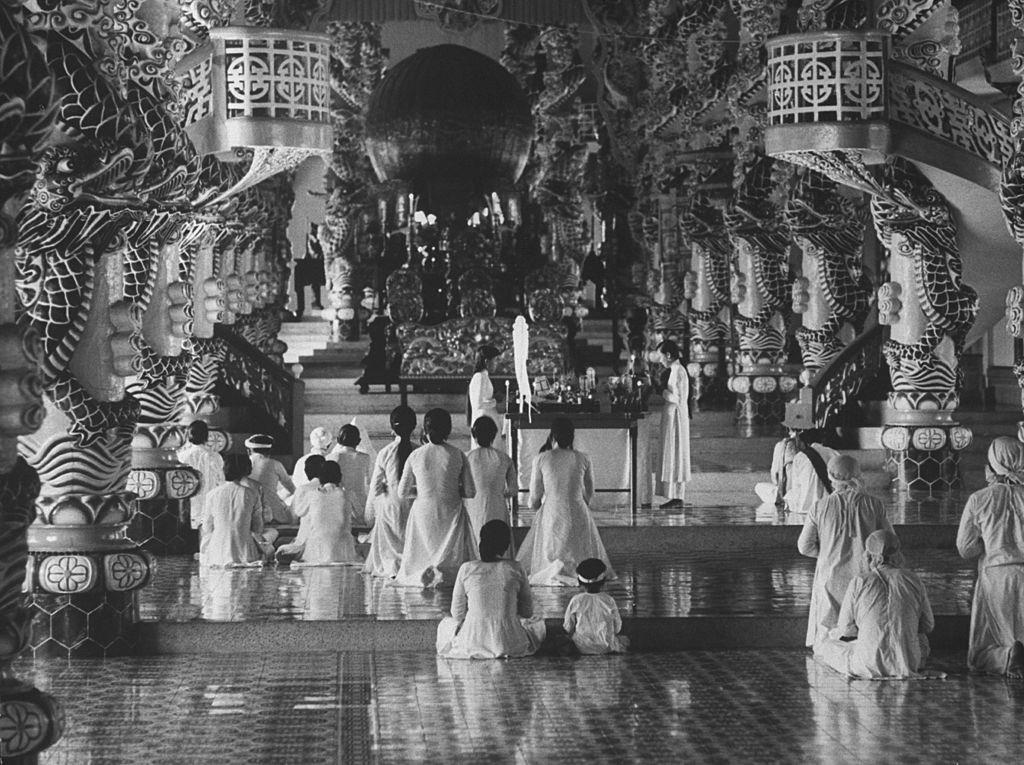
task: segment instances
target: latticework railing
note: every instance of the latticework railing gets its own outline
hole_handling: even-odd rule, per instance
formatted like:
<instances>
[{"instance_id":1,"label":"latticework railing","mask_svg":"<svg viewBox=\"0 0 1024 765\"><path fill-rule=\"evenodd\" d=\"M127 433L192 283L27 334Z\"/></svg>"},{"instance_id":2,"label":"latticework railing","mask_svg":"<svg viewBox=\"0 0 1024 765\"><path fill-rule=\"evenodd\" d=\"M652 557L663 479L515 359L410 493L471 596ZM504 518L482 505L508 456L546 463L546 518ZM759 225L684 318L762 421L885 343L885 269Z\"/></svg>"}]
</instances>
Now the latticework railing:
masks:
<instances>
[{"instance_id":1,"label":"latticework railing","mask_svg":"<svg viewBox=\"0 0 1024 765\"><path fill-rule=\"evenodd\" d=\"M828 32L812 34L789 35L771 39L768 44L768 121L771 126L825 122L830 123L884 119L886 108L885 73L887 54L886 36L880 33Z\"/></svg>"},{"instance_id":2,"label":"latticework railing","mask_svg":"<svg viewBox=\"0 0 1024 765\"><path fill-rule=\"evenodd\" d=\"M854 400L865 386L877 377L883 363L882 348L885 338L885 327L876 323L878 318L874 314L870 320L875 323L852 342L830 363L813 376L807 386L812 392L812 416L815 427L825 427L850 401Z\"/></svg>"}]
</instances>

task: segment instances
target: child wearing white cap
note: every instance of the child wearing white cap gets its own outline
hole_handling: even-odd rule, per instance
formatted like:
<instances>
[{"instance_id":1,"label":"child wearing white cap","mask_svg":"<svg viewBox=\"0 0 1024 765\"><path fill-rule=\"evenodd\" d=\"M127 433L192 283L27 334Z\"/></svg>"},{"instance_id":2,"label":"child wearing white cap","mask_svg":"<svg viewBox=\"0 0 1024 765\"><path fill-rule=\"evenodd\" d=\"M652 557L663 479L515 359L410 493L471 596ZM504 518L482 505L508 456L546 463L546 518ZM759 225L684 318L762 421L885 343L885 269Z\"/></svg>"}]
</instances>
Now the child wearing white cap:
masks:
<instances>
[{"instance_id":1,"label":"child wearing white cap","mask_svg":"<svg viewBox=\"0 0 1024 765\"><path fill-rule=\"evenodd\" d=\"M618 607L613 598L602 591L607 576L607 566L598 558L587 558L576 567L577 580L584 591L574 596L568 605L564 616L563 627L581 654L593 655L625 652L629 645L629 638L617 634L623 627Z\"/></svg>"},{"instance_id":2,"label":"child wearing white cap","mask_svg":"<svg viewBox=\"0 0 1024 765\"><path fill-rule=\"evenodd\" d=\"M327 429L323 427L315 427L309 435L310 451L297 460L292 472L292 481L297 488L310 480L307 476L305 469L306 460L313 455L319 455L326 458L334 444L334 440Z\"/></svg>"}]
</instances>

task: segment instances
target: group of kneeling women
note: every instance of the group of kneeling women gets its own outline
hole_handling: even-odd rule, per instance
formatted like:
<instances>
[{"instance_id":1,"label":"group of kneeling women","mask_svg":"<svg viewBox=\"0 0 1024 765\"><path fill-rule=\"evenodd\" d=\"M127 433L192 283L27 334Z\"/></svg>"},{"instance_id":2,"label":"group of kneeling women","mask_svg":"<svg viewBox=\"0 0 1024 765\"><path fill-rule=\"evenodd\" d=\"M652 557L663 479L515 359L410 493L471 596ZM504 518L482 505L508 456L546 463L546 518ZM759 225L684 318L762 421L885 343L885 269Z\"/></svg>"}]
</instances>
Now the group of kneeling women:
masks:
<instances>
[{"instance_id":1,"label":"group of kneeling women","mask_svg":"<svg viewBox=\"0 0 1024 765\"><path fill-rule=\"evenodd\" d=\"M278 560L294 560L293 565L362 565L364 574L391 579L395 585L423 588L454 586L452 616L440 625L438 650L448 656L523 656L536 650L543 635L544 621L532 618L531 585L574 586L578 582L588 590L574 598L566 614L566 628L581 651L593 653L622 650L626 642L616 636L621 623L613 598L599 591L605 579L615 576L588 507L595 490L589 457L573 449L575 430L570 420L561 417L553 423L549 442L534 461L530 490L535 519L515 558L506 557L512 546L507 500L518 490L518 476L510 457L492 446L499 431L491 416L479 416L471 426L475 447L466 454L447 442L453 428L450 413L440 408L429 410L423 420L423 445L416 447L411 440L418 420L410 407L398 406L389 417L394 439L380 450L367 480L337 464L338 454L322 455L329 443L314 443L314 452L303 457L295 470L303 472L308 482L295 486L290 511L300 520L296 540L275 550ZM261 520L258 495L275 493L276 484L255 480L261 491L250 491L255 478L242 475L250 465L224 464L229 486L205 496L201 561L208 566L259 565L274 539ZM363 562L355 549L352 527L356 512L371 523L368 558ZM343 435L340 446L354 453L359 434ZM275 460L277 467L262 471L284 483L287 476Z\"/></svg>"},{"instance_id":2,"label":"group of kneeling women","mask_svg":"<svg viewBox=\"0 0 1024 765\"><path fill-rule=\"evenodd\" d=\"M929 653L927 634L934 629L934 619L926 590L918 575L904 568L899 543L880 500L863 491L858 463L853 457L840 455L831 458L826 469L834 490L811 507L797 544L801 554L817 558L806 643L826 663L848 676L867 678L911 677L922 670ZM1024 444L1012 438L996 438L988 449L987 487L972 494L965 505L956 542L961 557L979 559L972 611L968 664L973 670L1017 678L1024 676Z\"/></svg>"}]
</instances>

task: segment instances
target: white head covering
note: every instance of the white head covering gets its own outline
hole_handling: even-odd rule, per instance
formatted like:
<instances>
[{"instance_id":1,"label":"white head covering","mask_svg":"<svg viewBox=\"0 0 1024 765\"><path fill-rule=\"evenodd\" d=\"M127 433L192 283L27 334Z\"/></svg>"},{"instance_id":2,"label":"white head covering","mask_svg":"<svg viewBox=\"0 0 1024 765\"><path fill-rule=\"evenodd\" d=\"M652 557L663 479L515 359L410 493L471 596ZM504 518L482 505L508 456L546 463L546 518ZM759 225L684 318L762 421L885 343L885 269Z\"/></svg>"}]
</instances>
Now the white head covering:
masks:
<instances>
[{"instance_id":1,"label":"white head covering","mask_svg":"<svg viewBox=\"0 0 1024 765\"><path fill-rule=\"evenodd\" d=\"M901 546L900 540L894 532L884 529L880 529L870 533L865 542L865 551L874 558L869 563L872 568L876 568L883 563L888 563L898 566L902 565Z\"/></svg>"},{"instance_id":2,"label":"white head covering","mask_svg":"<svg viewBox=\"0 0 1024 765\"><path fill-rule=\"evenodd\" d=\"M860 478L861 474L859 462L852 456L839 454L830 459L827 465L827 473L833 485L834 492L850 488L859 490L862 486Z\"/></svg>"},{"instance_id":3,"label":"white head covering","mask_svg":"<svg viewBox=\"0 0 1024 765\"><path fill-rule=\"evenodd\" d=\"M988 466L998 482L1020 485L1024 485L1024 447L1019 440L1008 437L998 437L992 441L988 451Z\"/></svg>"},{"instance_id":4,"label":"white head covering","mask_svg":"<svg viewBox=\"0 0 1024 765\"><path fill-rule=\"evenodd\" d=\"M244 444L247 448L259 450L270 450L273 446L273 439L271 436L264 434L255 434L245 440Z\"/></svg>"},{"instance_id":5,"label":"white head covering","mask_svg":"<svg viewBox=\"0 0 1024 765\"><path fill-rule=\"evenodd\" d=\"M309 438L312 448L320 452L326 452L331 446L334 440L325 427L316 427L311 432Z\"/></svg>"}]
</instances>

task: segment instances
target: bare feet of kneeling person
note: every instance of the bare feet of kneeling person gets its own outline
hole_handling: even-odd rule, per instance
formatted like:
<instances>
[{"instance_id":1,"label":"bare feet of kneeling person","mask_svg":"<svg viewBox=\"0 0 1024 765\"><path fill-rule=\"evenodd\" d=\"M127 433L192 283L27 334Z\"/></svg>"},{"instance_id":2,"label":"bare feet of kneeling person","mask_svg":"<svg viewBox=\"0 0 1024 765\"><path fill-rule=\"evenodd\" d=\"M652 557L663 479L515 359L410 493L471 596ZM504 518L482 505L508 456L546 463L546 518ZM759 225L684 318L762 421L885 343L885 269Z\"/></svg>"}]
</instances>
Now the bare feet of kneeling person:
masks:
<instances>
[{"instance_id":1,"label":"bare feet of kneeling person","mask_svg":"<svg viewBox=\"0 0 1024 765\"><path fill-rule=\"evenodd\" d=\"M1011 648L1007 664L1006 677L1014 679L1024 679L1024 645L1019 641L1015 641Z\"/></svg>"}]
</instances>

